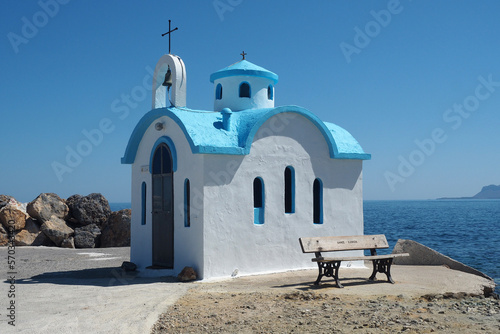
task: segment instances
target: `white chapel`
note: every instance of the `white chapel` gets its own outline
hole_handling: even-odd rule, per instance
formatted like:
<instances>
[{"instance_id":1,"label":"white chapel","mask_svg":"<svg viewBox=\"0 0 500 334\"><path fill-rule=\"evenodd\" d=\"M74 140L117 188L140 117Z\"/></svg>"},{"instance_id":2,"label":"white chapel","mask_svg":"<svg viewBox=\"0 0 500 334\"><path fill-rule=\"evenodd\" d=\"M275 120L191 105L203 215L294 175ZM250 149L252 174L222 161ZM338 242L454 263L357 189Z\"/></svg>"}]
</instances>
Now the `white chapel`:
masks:
<instances>
[{"instance_id":1,"label":"white chapel","mask_svg":"<svg viewBox=\"0 0 500 334\"><path fill-rule=\"evenodd\" d=\"M346 130L332 123L324 122L308 110L297 106L275 106L278 75L246 60L243 52L243 59L212 74L209 79L214 85L214 110L205 111L188 109L186 101L186 68L181 58L172 54L162 55L154 70L152 109L144 115L135 128L128 143L122 163L132 165L132 195L131 258L143 275L176 275L186 266L193 267L202 279L310 268L317 265L301 250L298 239L304 237L363 234L362 161L371 158Z\"/></svg>"}]
</instances>

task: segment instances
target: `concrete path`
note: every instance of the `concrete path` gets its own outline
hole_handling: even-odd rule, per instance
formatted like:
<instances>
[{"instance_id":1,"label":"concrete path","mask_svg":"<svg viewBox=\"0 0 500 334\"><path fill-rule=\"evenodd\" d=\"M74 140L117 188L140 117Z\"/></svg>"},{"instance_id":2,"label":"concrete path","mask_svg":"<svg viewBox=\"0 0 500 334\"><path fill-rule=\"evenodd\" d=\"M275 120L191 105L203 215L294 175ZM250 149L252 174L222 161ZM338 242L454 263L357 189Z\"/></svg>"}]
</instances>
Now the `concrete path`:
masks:
<instances>
[{"instance_id":1,"label":"concrete path","mask_svg":"<svg viewBox=\"0 0 500 334\"><path fill-rule=\"evenodd\" d=\"M42 247L18 247L15 254L16 268L15 297L9 299L8 292L11 287L10 282L5 282L8 278L6 261L0 267L0 333L149 333L152 326L163 312L190 288L197 284L184 284L165 279L141 278L126 274L119 268L122 262L129 260L129 248L83 249L66 249ZM8 324L9 319L6 314L7 308L12 299L15 303L15 327ZM0 253L7 253L6 248L0 248Z\"/></svg>"},{"instance_id":2,"label":"concrete path","mask_svg":"<svg viewBox=\"0 0 500 334\"><path fill-rule=\"evenodd\" d=\"M359 296L388 295L421 296L427 294L457 293L461 292L481 294L485 286L493 287L493 282L481 277L453 270L440 266L393 266L392 275L397 284L384 283L385 275L378 274L379 282L367 282L371 269L340 268L340 276L344 289L336 288L331 278L325 278L319 287L313 285L318 270L305 270L274 274L250 276L224 280L189 283L178 283L171 279L141 278L126 274L119 268L122 262L129 260L129 248L82 249L66 249L42 247L18 247L15 253L15 297L8 297L11 287L7 266L7 248L0 248L0 253L4 263L0 265L0 333L148 333L161 314L190 288L208 292L217 291L221 292L288 291L313 291L330 294ZM15 328L8 324L7 309L11 301L15 301Z\"/></svg>"}]
</instances>

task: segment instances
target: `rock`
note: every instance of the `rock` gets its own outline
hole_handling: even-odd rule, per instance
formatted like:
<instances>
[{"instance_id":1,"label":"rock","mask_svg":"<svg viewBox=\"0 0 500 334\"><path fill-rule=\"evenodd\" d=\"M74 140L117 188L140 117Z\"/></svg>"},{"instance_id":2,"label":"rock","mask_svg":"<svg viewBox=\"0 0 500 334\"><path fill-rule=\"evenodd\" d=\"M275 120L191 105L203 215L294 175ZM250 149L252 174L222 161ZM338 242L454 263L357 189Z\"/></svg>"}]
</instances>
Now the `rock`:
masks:
<instances>
[{"instance_id":1,"label":"rock","mask_svg":"<svg viewBox=\"0 0 500 334\"><path fill-rule=\"evenodd\" d=\"M55 216L63 220L67 218L69 213L69 209L65 202L57 195L53 193L42 193L34 200L27 205L27 211L30 216L42 222L42 223L50 219L51 216Z\"/></svg>"},{"instance_id":2,"label":"rock","mask_svg":"<svg viewBox=\"0 0 500 334\"><path fill-rule=\"evenodd\" d=\"M58 246L60 246L64 239L68 239L75 231L66 225L65 221L53 215L49 220L43 223L41 227L42 232L54 242Z\"/></svg>"},{"instance_id":3,"label":"rock","mask_svg":"<svg viewBox=\"0 0 500 334\"><path fill-rule=\"evenodd\" d=\"M6 195L0 195L0 209L7 205L8 205L8 204L13 197Z\"/></svg>"},{"instance_id":4,"label":"rock","mask_svg":"<svg viewBox=\"0 0 500 334\"><path fill-rule=\"evenodd\" d=\"M81 227L75 228L74 231L75 231L74 242L76 248L92 248L99 247L100 243L101 230L99 228L96 224L92 224Z\"/></svg>"},{"instance_id":5,"label":"rock","mask_svg":"<svg viewBox=\"0 0 500 334\"><path fill-rule=\"evenodd\" d=\"M183 282L192 281L197 279L197 274L195 270L191 267L184 267L184 269L179 273L178 278L181 282Z\"/></svg>"},{"instance_id":6,"label":"rock","mask_svg":"<svg viewBox=\"0 0 500 334\"><path fill-rule=\"evenodd\" d=\"M2 224L0 224L0 246L6 246L8 243L9 242L8 235ZM0 195L0 196L4 196L2 195Z\"/></svg>"},{"instance_id":7,"label":"rock","mask_svg":"<svg viewBox=\"0 0 500 334\"><path fill-rule=\"evenodd\" d=\"M40 229L39 225L31 218L27 218L25 228L18 232L15 236L15 246L38 246L43 245L47 243L47 237Z\"/></svg>"},{"instance_id":8,"label":"rock","mask_svg":"<svg viewBox=\"0 0 500 334\"><path fill-rule=\"evenodd\" d=\"M101 239L101 247L125 247L130 246L130 233L131 211L130 209L125 209L112 213L102 230Z\"/></svg>"},{"instance_id":9,"label":"rock","mask_svg":"<svg viewBox=\"0 0 500 334\"><path fill-rule=\"evenodd\" d=\"M69 238L64 239L61 243L60 247L65 248L75 248L74 239L73 237L69 237Z\"/></svg>"},{"instance_id":10,"label":"rock","mask_svg":"<svg viewBox=\"0 0 500 334\"><path fill-rule=\"evenodd\" d=\"M137 265L134 263L128 261L124 261L121 266L122 269L127 272L132 272L136 270L137 269Z\"/></svg>"},{"instance_id":11,"label":"rock","mask_svg":"<svg viewBox=\"0 0 500 334\"><path fill-rule=\"evenodd\" d=\"M8 205L3 207L0 211L0 221L8 232L12 227L15 230L19 230L25 227L27 216L24 212L12 205L8 204Z\"/></svg>"},{"instance_id":12,"label":"rock","mask_svg":"<svg viewBox=\"0 0 500 334\"><path fill-rule=\"evenodd\" d=\"M94 223L101 227L106 222L111 214L111 212L108 201L100 193L93 193L87 196L75 195L69 197L66 201L70 211L71 218L73 218L81 225L88 225Z\"/></svg>"}]
</instances>

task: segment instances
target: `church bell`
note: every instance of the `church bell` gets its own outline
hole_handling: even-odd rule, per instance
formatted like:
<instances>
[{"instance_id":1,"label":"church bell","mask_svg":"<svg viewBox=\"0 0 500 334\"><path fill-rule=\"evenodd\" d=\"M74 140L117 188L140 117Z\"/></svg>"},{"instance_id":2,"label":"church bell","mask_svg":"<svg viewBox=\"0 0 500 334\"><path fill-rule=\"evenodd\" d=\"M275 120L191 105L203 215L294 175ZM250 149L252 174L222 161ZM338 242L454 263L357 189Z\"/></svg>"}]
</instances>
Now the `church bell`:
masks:
<instances>
[{"instance_id":1,"label":"church bell","mask_svg":"<svg viewBox=\"0 0 500 334\"><path fill-rule=\"evenodd\" d=\"M171 70L169 66L168 69L165 75L165 78L163 83L161 84L169 89L172 85L172 79Z\"/></svg>"}]
</instances>

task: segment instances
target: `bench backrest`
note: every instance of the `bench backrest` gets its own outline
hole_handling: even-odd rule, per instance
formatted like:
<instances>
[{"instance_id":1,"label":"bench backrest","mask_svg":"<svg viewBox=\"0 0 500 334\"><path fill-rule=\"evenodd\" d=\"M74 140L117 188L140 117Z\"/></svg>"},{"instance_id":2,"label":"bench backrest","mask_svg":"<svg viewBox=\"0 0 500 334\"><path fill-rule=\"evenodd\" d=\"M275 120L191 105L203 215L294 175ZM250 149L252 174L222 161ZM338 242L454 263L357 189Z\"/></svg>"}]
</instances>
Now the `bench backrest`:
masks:
<instances>
[{"instance_id":1,"label":"bench backrest","mask_svg":"<svg viewBox=\"0 0 500 334\"><path fill-rule=\"evenodd\" d=\"M304 253L326 252L331 251L361 250L368 249L380 249L389 247L385 235L362 235L358 236L346 236L324 237L311 237L299 238L300 244Z\"/></svg>"}]
</instances>

